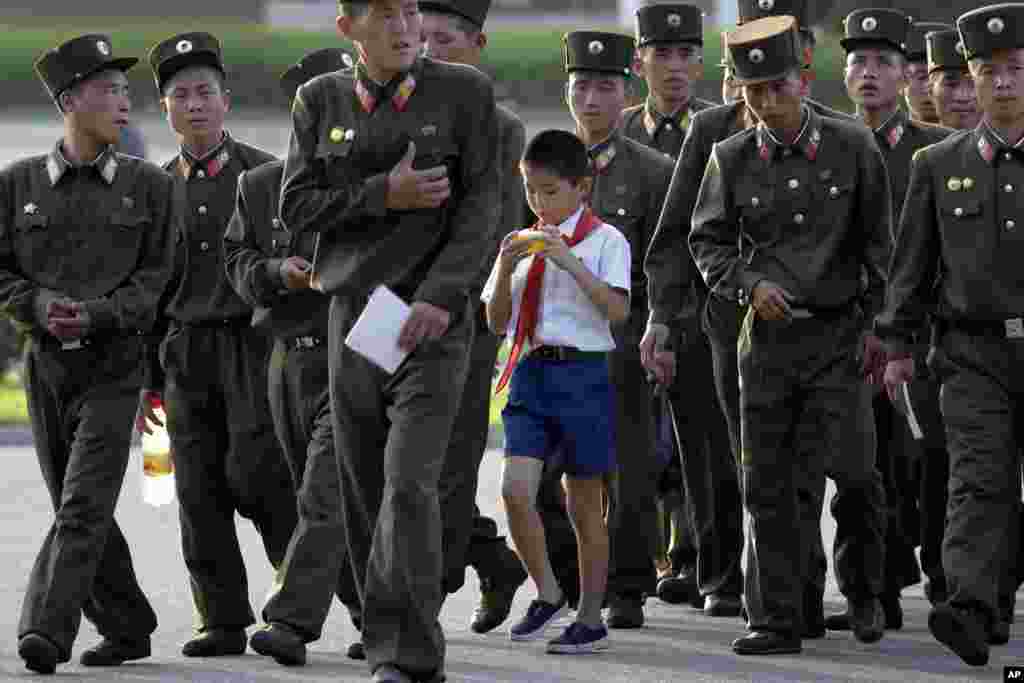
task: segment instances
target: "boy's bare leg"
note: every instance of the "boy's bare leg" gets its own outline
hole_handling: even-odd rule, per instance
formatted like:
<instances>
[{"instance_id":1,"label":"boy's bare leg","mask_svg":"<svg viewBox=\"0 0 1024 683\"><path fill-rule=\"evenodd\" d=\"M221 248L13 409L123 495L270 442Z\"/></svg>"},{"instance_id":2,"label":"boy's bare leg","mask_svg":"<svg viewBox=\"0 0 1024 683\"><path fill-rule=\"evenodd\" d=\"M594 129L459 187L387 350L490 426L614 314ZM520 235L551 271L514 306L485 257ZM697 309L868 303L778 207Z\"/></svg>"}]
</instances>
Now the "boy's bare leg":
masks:
<instances>
[{"instance_id":1,"label":"boy's bare leg","mask_svg":"<svg viewBox=\"0 0 1024 683\"><path fill-rule=\"evenodd\" d=\"M606 589L609 559L609 537L602 506L605 487L603 477L597 477L585 479L566 477L567 503L570 516L577 536L580 574L580 598L577 620L593 629L601 625L601 608Z\"/></svg>"},{"instance_id":2,"label":"boy's bare leg","mask_svg":"<svg viewBox=\"0 0 1024 683\"><path fill-rule=\"evenodd\" d=\"M503 467L502 493L509 524L509 530L515 545L515 549L537 587L539 600L555 605L563 600L563 593L557 582L547 553L544 529L537 507L536 502L542 476L544 463L541 459L517 456L506 456ZM600 512L600 502L597 508Z\"/></svg>"}]
</instances>

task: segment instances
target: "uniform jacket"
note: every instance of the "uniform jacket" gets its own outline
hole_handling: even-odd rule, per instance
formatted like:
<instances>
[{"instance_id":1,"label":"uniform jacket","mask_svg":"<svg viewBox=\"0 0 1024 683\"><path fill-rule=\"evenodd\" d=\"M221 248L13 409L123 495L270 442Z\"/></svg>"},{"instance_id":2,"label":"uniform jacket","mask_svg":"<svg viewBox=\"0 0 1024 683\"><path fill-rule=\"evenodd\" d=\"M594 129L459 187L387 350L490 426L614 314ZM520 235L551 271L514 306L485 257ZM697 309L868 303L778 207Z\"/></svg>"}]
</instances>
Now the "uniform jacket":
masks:
<instances>
[{"instance_id":1,"label":"uniform jacket","mask_svg":"<svg viewBox=\"0 0 1024 683\"><path fill-rule=\"evenodd\" d=\"M674 159L678 156L690 120L695 113L714 107L714 103L693 97L678 121L667 120L663 123L659 123L661 115L657 113L649 97L645 103L628 108L623 111L621 128L625 136L650 147Z\"/></svg>"}]
</instances>

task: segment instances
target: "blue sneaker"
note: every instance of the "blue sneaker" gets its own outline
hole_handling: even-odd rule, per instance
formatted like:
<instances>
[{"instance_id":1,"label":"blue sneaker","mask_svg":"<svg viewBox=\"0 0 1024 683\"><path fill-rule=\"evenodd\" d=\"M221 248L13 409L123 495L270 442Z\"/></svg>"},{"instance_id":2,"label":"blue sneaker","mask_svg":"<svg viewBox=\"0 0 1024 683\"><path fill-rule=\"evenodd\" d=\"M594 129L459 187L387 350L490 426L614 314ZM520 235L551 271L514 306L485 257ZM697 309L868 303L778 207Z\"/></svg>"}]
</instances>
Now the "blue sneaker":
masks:
<instances>
[{"instance_id":1,"label":"blue sneaker","mask_svg":"<svg viewBox=\"0 0 1024 683\"><path fill-rule=\"evenodd\" d=\"M528 641L543 637L545 629L553 622L568 613L567 603L564 597L557 605L540 600L532 601L523 617L509 628L509 638L513 641Z\"/></svg>"},{"instance_id":2,"label":"blue sneaker","mask_svg":"<svg viewBox=\"0 0 1024 683\"><path fill-rule=\"evenodd\" d=\"M547 652L554 654L582 654L598 652L609 649L608 631L604 625L593 628L579 622L572 622L562 633L559 637L550 641L547 646Z\"/></svg>"}]
</instances>

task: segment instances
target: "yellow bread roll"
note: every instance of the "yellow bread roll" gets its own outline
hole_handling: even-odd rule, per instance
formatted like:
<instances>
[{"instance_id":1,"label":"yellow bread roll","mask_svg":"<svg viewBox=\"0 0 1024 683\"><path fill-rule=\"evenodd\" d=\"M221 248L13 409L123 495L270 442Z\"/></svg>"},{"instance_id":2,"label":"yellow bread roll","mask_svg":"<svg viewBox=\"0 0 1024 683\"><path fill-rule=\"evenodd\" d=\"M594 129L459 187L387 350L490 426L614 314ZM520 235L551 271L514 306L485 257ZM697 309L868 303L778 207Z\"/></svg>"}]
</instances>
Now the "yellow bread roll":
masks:
<instances>
[{"instance_id":1,"label":"yellow bread roll","mask_svg":"<svg viewBox=\"0 0 1024 683\"><path fill-rule=\"evenodd\" d=\"M540 252L546 247L547 233L541 230L533 229L524 229L516 232L513 239L518 242L525 241L532 242L526 252L533 254Z\"/></svg>"}]
</instances>

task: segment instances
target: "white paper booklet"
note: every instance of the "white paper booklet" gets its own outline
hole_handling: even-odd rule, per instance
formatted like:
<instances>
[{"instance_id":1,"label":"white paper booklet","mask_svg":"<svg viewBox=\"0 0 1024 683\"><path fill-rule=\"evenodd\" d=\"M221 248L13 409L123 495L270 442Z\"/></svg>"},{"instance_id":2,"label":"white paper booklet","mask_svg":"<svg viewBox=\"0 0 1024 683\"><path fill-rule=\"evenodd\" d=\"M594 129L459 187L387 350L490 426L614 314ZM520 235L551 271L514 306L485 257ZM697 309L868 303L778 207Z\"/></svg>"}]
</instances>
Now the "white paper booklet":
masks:
<instances>
[{"instance_id":1,"label":"white paper booklet","mask_svg":"<svg viewBox=\"0 0 1024 683\"><path fill-rule=\"evenodd\" d=\"M401 329L410 314L410 306L384 285L380 285L373 292L367 304L345 340L346 345L390 374L394 373L409 353L398 347L398 340Z\"/></svg>"},{"instance_id":2,"label":"white paper booklet","mask_svg":"<svg viewBox=\"0 0 1024 683\"><path fill-rule=\"evenodd\" d=\"M897 398L898 400L897 411L905 416L912 435L915 440L919 440L923 439L923 431L914 410L908 383L904 381L900 386L899 392Z\"/></svg>"}]
</instances>

